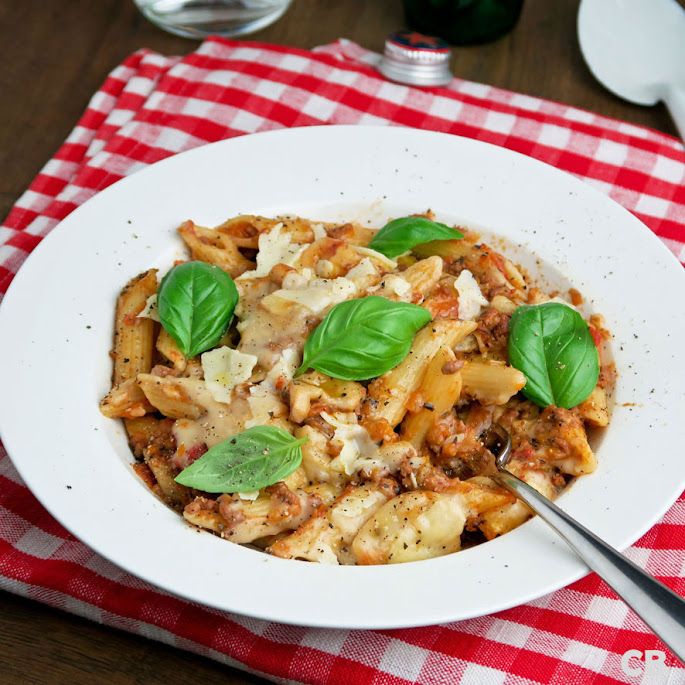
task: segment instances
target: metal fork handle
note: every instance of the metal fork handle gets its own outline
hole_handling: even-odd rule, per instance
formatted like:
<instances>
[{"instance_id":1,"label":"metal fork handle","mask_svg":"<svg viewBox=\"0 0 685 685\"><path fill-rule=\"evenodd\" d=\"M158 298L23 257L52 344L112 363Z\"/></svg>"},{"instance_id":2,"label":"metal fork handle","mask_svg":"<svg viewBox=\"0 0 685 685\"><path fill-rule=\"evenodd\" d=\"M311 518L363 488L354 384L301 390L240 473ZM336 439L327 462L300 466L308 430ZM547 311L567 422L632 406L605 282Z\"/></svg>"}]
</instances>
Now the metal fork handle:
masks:
<instances>
[{"instance_id":1,"label":"metal fork handle","mask_svg":"<svg viewBox=\"0 0 685 685\"><path fill-rule=\"evenodd\" d=\"M573 549L583 561L615 591L671 650L685 664L685 600L665 586L595 535L526 483L507 471L501 470L494 478L501 485L512 492L532 509L556 531Z\"/></svg>"}]
</instances>

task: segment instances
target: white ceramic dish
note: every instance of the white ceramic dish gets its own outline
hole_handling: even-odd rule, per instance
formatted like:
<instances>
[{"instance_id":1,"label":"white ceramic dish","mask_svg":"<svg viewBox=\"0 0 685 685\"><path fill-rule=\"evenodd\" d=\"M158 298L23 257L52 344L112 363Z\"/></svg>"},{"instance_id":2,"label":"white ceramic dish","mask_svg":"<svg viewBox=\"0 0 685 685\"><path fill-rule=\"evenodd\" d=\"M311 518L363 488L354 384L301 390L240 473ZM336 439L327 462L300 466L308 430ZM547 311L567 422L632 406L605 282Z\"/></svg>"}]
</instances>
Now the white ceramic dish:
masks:
<instances>
[{"instance_id":1,"label":"white ceramic dish","mask_svg":"<svg viewBox=\"0 0 685 685\"><path fill-rule=\"evenodd\" d=\"M121 425L100 415L97 404L109 387L114 302L119 289L130 277L151 266L167 267L182 250L174 228L187 217L208 226L240 213L295 213L315 219L364 218L379 226L390 217L432 208L443 221L485 228L507 240L512 258L534 271L539 256L547 280L561 289L573 284L588 298L588 311L602 312L615 336L611 344L619 374L611 425L597 448L599 471L578 481L559 501L562 507L618 548L624 548L648 529L679 495L685 484L683 374L675 354L685 337L685 319L673 315L673 299L685 287L684 271L658 239L626 211L596 191L558 170L501 148L454 136L399 128L325 127L286 130L236 138L178 155L119 182L76 210L37 248L17 276L0 310L0 377L6 391L0 394L0 425L5 445L26 483L52 514L81 540L121 567L171 592L212 607L282 622L312 626L386 628L432 624L487 614L537 598L584 575L588 569L537 519L497 540L460 553L428 561L381 567L334 567L272 558L193 529L149 493L130 467L132 460Z\"/></svg>"}]
</instances>

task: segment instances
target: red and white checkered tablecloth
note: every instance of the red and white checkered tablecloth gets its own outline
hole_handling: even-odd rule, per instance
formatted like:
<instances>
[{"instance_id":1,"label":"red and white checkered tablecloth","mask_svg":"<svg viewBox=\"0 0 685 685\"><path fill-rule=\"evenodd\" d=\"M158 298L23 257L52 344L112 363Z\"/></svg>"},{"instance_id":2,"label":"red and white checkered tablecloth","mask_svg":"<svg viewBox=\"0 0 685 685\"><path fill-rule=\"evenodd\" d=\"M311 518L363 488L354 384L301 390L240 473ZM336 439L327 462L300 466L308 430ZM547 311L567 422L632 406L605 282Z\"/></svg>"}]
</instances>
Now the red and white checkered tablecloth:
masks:
<instances>
[{"instance_id":1,"label":"red and white checkered tablecloth","mask_svg":"<svg viewBox=\"0 0 685 685\"><path fill-rule=\"evenodd\" d=\"M269 129L324 124L400 125L446 132L483 140L527 154L576 175L622 204L659 236L678 259L685 264L685 150L680 142L663 134L556 103L457 79L445 88L419 89L387 82L370 66L371 54L344 39L311 52L265 44L210 39L181 60L139 50L115 69L92 99L73 132L19 200L0 229L0 299L27 255L55 225L76 207L118 179L167 156L213 141ZM126 573L92 552L60 526L27 490L0 445L0 587L97 621L207 656L282 683L405 685L409 683L488 685L534 683L638 683L642 678L624 674L620 657L628 650L667 650L595 574L537 601L490 616L426 628L371 631L307 629L222 613L176 598ZM685 596L685 497L681 497L664 518L629 550L627 556ZM668 653L665 672L657 682L685 683L685 669Z\"/></svg>"}]
</instances>

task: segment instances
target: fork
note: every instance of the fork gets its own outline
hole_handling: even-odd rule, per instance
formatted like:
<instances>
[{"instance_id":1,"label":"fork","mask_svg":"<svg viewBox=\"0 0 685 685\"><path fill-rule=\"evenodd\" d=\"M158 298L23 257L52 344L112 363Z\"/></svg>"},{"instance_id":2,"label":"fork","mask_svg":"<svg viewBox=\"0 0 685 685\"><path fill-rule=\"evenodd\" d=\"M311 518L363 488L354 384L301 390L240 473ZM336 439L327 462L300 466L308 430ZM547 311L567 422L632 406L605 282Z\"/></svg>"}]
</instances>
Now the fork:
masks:
<instances>
[{"instance_id":1,"label":"fork","mask_svg":"<svg viewBox=\"0 0 685 685\"><path fill-rule=\"evenodd\" d=\"M511 457L511 436L500 424L493 424L483 437L484 444L494 454L498 473L492 477L501 486L509 491L526 504L559 534L584 562L608 584L616 593L651 629L671 650L681 662L685 663L685 600L664 585L594 534L536 490L505 469Z\"/></svg>"}]
</instances>

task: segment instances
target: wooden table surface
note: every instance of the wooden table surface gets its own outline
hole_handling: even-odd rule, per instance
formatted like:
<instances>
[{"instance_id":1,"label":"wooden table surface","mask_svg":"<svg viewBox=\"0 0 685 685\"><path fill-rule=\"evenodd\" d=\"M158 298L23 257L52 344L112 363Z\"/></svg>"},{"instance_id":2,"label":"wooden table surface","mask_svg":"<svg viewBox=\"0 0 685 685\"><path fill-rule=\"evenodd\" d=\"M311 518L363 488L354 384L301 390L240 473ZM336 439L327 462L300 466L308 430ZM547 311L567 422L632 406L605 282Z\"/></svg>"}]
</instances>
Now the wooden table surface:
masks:
<instances>
[{"instance_id":1,"label":"wooden table surface","mask_svg":"<svg viewBox=\"0 0 685 685\"><path fill-rule=\"evenodd\" d=\"M147 22L137 11L131 0L67 0L27 0L0 3L0 186L0 213L3 217L74 126L90 97L113 67L137 48L147 47L164 54L184 54L196 48L197 42L166 34ZM0 591L0 680L6 685L30 683L106 683L110 685L129 683L191 683L207 677L231 684L260 683L266 681L171 647L120 632ZM677 135L664 107L643 108L620 101L596 83L582 61L575 30L578 0L526 0L520 22L511 34L490 45L454 49L452 67L456 76L550 99ZM296 0L281 21L249 38L308 49L344 36L376 51L381 51L386 34L404 25L400 0Z\"/></svg>"}]
</instances>

